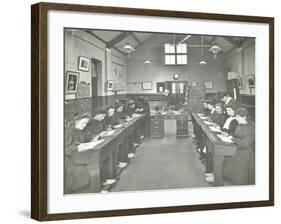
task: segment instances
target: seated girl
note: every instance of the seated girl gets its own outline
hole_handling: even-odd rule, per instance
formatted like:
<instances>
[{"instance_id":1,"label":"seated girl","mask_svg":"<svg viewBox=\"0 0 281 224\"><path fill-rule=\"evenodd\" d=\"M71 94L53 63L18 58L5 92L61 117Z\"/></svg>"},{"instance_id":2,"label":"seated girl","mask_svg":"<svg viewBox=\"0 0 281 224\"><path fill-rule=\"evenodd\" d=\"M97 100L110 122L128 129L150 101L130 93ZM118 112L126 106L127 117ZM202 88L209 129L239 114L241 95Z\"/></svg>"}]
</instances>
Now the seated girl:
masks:
<instances>
[{"instance_id":1,"label":"seated girl","mask_svg":"<svg viewBox=\"0 0 281 224\"><path fill-rule=\"evenodd\" d=\"M91 116L87 113L82 113L84 114L79 114L75 115L72 121L66 126L65 131L65 148L64 155L65 161L64 166L65 164L64 175L64 185L65 193L70 193L82 187L87 185L89 182L89 173L87 169L86 164L76 164L72 157L72 153L78 150L83 144L86 140L83 130L86 126L89 121Z\"/></svg>"},{"instance_id":2,"label":"seated girl","mask_svg":"<svg viewBox=\"0 0 281 224\"><path fill-rule=\"evenodd\" d=\"M124 121L127 117L123 111L124 109L124 105L122 104L117 104L115 108L116 113L115 111L117 117L119 120L120 121Z\"/></svg>"},{"instance_id":3,"label":"seated girl","mask_svg":"<svg viewBox=\"0 0 281 224\"><path fill-rule=\"evenodd\" d=\"M115 110L113 106L109 106L107 110L107 113L105 119L105 123L107 130L112 130L110 129L118 128L122 126L119 121L115 113Z\"/></svg>"},{"instance_id":4,"label":"seated girl","mask_svg":"<svg viewBox=\"0 0 281 224\"><path fill-rule=\"evenodd\" d=\"M209 116L210 112L210 108L209 110L208 105L209 102L208 101L204 101L203 104L204 115L207 116Z\"/></svg>"},{"instance_id":5,"label":"seated girl","mask_svg":"<svg viewBox=\"0 0 281 224\"><path fill-rule=\"evenodd\" d=\"M245 185L254 184L255 180L254 161L254 151L255 133L255 129L253 125L248 122L247 117L248 117L246 108L239 108L235 111L237 122L238 120L238 125L234 133L232 141L237 144L237 150L235 156L229 156L225 157L224 162L223 170L224 176L230 180L236 185Z\"/></svg>"},{"instance_id":6,"label":"seated girl","mask_svg":"<svg viewBox=\"0 0 281 224\"><path fill-rule=\"evenodd\" d=\"M136 114L136 108L137 110L136 105L136 104L134 100L129 100L128 102L128 106L126 111L126 115L131 117L135 112Z\"/></svg>"},{"instance_id":7,"label":"seated girl","mask_svg":"<svg viewBox=\"0 0 281 224\"><path fill-rule=\"evenodd\" d=\"M221 103L217 103L215 106L215 112L213 112L210 116L212 121L218 125L222 128L225 123L226 119L226 115L223 112L223 108Z\"/></svg>"},{"instance_id":8,"label":"seated girl","mask_svg":"<svg viewBox=\"0 0 281 224\"><path fill-rule=\"evenodd\" d=\"M94 115L92 119L89 122L83 131L85 133L87 141L92 141L94 137L95 138L96 138L106 129L104 119L106 115L106 113L105 111L101 109L97 109L94 113Z\"/></svg>"},{"instance_id":9,"label":"seated girl","mask_svg":"<svg viewBox=\"0 0 281 224\"><path fill-rule=\"evenodd\" d=\"M226 112L229 117L228 117L223 126L222 131L223 131L225 135L233 135L235 131L238 124L238 122L235 116L235 110L237 109L235 105L229 105L227 106L226 107Z\"/></svg>"}]
</instances>

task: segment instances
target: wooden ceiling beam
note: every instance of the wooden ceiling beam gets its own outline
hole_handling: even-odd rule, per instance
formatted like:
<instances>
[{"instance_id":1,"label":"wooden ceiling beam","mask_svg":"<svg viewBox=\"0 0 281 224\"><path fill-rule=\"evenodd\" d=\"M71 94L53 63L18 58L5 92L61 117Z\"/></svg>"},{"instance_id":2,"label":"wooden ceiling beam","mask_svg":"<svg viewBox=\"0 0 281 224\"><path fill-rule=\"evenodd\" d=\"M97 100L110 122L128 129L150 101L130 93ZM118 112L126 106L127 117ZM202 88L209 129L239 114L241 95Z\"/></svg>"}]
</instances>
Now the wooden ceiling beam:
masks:
<instances>
[{"instance_id":1,"label":"wooden ceiling beam","mask_svg":"<svg viewBox=\"0 0 281 224\"><path fill-rule=\"evenodd\" d=\"M102 42L107 46L109 44L101 38L95 34L90 30L86 30L85 32L89 34Z\"/></svg>"},{"instance_id":2,"label":"wooden ceiling beam","mask_svg":"<svg viewBox=\"0 0 281 224\"><path fill-rule=\"evenodd\" d=\"M113 47L117 44L121 42L123 40L127 38L129 34L128 32L124 32L118 35L110 41L109 42L107 46L108 48L112 48Z\"/></svg>"},{"instance_id":3,"label":"wooden ceiling beam","mask_svg":"<svg viewBox=\"0 0 281 224\"><path fill-rule=\"evenodd\" d=\"M224 36L221 37L236 47L240 47L240 43L236 41L230 37Z\"/></svg>"},{"instance_id":4,"label":"wooden ceiling beam","mask_svg":"<svg viewBox=\"0 0 281 224\"><path fill-rule=\"evenodd\" d=\"M217 36L213 36L211 40L207 42L209 42L211 44L215 41L216 37Z\"/></svg>"},{"instance_id":5,"label":"wooden ceiling beam","mask_svg":"<svg viewBox=\"0 0 281 224\"><path fill-rule=\"evenodd\" d=\"M138 45L141 45L142 42L139 40L135 34L136 33L131 32L130 34L138 43Z\"/></svg>"}]
</instances>

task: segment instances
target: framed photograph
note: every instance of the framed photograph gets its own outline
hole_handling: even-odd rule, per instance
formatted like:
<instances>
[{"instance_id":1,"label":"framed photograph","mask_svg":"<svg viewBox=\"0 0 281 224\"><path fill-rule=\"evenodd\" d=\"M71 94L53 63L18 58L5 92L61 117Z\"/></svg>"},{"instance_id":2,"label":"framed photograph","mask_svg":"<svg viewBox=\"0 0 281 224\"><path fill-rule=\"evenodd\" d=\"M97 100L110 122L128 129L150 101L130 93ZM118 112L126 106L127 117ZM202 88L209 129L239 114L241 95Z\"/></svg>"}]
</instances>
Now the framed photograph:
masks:
<instances>
[{"instance_id":1,"label":"framed photograph","mask_svg":"<svg viewBox=\"0 0 281 224\"><path fill-rule=\"evenodd\" d=\"M248 83L248 87L251 88L255 88L255 76L254 75L250 75L247 77Z\"/></svg>"},{"instance_id":2,"label":"framed photograph","mask_svg":"<svg viewBox=\"0 0 281 224\"><path fill-rule=\"evenodd\" d=\"M213 81L204 81L203 83L206 89L213 89L214 87L214 85Z\"/></svg>"},{"instance_id":3,"label":"framed photograph","mask_svg":"<svg viewBox=\"0 0 281 224\"><path fill-rule=\"evenodd\" d=\"M192 87L196 87L197 85L197 81L192 81L191 84Z\"/></svg>"},{"instance_id":4,"label":"framed photograph","mask_svg":"<svg viewBox=\"0 0 281 224\"><path fill-rule=\"evenodd\" d=\"M114 83L114 81L112 80L108 80L106 83L106 87L107 91L113 91Z\"/></svg>"},{"instance_id":5,"label":"framed photograph","mask_svg":"<svg viewBox=\"0 0 281 224\"><path fill-rule=\"evenodd\" d=\"M152 90L152 82L142 82L142 90Z\"/></svg>"},{"instance_id":6,"label":"framed photograph","mask_svg":"<svg viewBox=\"0 0 281 224\"><path fill-rule=\"evenodd\" d=\"M163 93L165 89L165 83L163 82L157 82L157 93Z\"/></svg>"},{"instance_id":7,"label":"framed photograph","mask_svg":"<svg viewBox=\"0 0 281 224\"><path fill-rule=\"evenodd\" d=\"M132 215L267 206L274 206L274 22L274 18L265 17L186 12L50 3L40 3L32 5L31 59L32 63L31 74L32 132L31 149L31 218L41 221ZM241 133L249 132L250 137L246 146L239 144L239 135L232 134L228 137L222 136L212 122L208 122L202 118L202 107L205 95L204 86L199 84L190 90L187 98L183 96L180 84L173 89L165 85L163 95L149 92L148 97L158 99L153 102L153 106L164 109L158 115L144 111L135 117L125 110L133 118L124 125L113 130L110 125L104 132L102 126L91 125L92 116L104 113L96 108L113 107L116 102L116 95L111 92L115 82L120 83L118 97L128 99L128 105L141 105L145 108L151 106L144 96L147 91L153 89L152 83L171 81L172 75L183 70L187 63L187 43L193 47L193 51L209 63L192 66L193 71L180 78L182 82L203 83L211 92L207 98L218 97L233 87L227 85L227 68L231 67L235 71L242 68L241 74L253 74L248 79L248 86L257 90L251 95L245 87L240 95L245 93L246 102L241 102L249 109L241 108L235 116L240 116L240 120L247 122L247 109L252 121L247 123L247 130L243 130L243 125L238 125ZM78 99L74 97L80 82L84 83L86 97ZM148 66L144 63L149 50L154 50L153 55L159 57ZM242 62L241 54L250 61L249 66L240 66L238 62ZM90 62L94 64L89 72L76 73L73 68L83 71L89 71ZM226 104L234 101L224 96L220 98ZM192 54L188 54L190 61L197 62ZM167 107L158 106L159 101L167 103ZM197 143L188 138L194 135ZM167 66L163 63L153 64L155 61L166 62ZM186 138L191 141L182 141L178 138ZM166 54L158 55L164 48ZM225 164L232 164L228 170ZM198 159L202 156L204 164ZM174 90L178 94L170 95ZM152 135L147 135L147 128ZM216 70L212 67L215 62ZM170 128L172 123L175 128Z\"/></svg>"},{"instance_id":8,"label":"framed photograph","mask_svg":"<svg viewBox=\"0 0 281 224\"><path fill-rule=\"evenodd\" d=\"M88 72L89 70L90 64L90 60L88 58L81 56L80 56L78 60L78 70L83 71L84 71Z\"/></svg>"},{"instance_id":9,"label":"framed photograph","mask_svg":"<svg viewBox=\"0 0 281 224\"><path fill-rule=\"evenodd\" d=\"M241 78L238 78L237 81L237 85L239 89L243 89L243 82Z\"/></svg>"},{"instance_id":10,"label":"framed photograph","mask_svg":"<svg viewBox=\"0 0 281 224\"><path fill-rule=\"evenodd\" d=\"M79 73L77 72L68 71L66 74L66 94L77 93L78 86L79 82Z\"/></svg>"}]
</instances>

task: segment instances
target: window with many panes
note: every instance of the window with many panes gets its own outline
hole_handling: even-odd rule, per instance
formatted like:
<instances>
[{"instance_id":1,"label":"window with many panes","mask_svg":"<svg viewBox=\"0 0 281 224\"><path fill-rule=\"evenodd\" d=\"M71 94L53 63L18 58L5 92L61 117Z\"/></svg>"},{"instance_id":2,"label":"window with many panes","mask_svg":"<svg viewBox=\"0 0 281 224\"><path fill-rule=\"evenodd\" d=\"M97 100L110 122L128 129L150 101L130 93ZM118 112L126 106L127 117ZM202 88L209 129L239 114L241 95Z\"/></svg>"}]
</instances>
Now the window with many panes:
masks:
<instances>
[{"instance_id":1,"label":"window with many panes","mask_svg":"<svg viewBox=\"0 0 281 224\"><path fill-rule=\"evenodd\" d=\"M172 44L165 44L164 48L165 56L165 65L187 65L187 45L185 44L176 44L178 45Z\"/></svg>"}]
</instances>

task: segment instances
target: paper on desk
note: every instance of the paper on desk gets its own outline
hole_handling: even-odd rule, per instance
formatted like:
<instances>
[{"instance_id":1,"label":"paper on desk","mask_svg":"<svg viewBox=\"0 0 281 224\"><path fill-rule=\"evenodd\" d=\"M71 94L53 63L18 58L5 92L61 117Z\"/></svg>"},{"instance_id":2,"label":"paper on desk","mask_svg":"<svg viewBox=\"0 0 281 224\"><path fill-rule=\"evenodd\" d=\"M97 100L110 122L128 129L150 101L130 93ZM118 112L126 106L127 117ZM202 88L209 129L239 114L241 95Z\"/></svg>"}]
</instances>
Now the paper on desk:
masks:
<instances>
[{"instance_id":1,"label":"paper on desk","mask_svg":"<svg viewBox=\"0 0 281 224\"><path fill-rule=\"evenodd\" d=\"M103 139L100 140L86 143L82 143L78 148L79 153L80 152L85 151L91 149L95 149L93 148L105 140Z\"/></svg>"},{"instance_id":2,"label":"paper on desk","mask_svg":"<svg viewBox=\"0 0 281 224\"><path fill-rule=\"evenodd\" d=\"M111 131L107 131L101 136L106 137L114 135L115 130L109 130Z\"/></svg>"},{"instance_id":3,"label":"paper on desk","mask_svg":"<svg viewBox=\"0 0 281 224\"><path fill-rule=\"evenodd\" d=\"M219 133L223 132L221 131L219 126L216 127L210 126L210 129L214 132L221 132Z\"/></svg>"},{"instance_id":4,"label":"paper on desk","mask_svg":"<svg viewBox=\"0 0 281 224\"><path fill-rule=\"evenodd\" d=\"M232 138L232 136L225 136L218 134L217 136L224 142L229 143L233 143Z\"/></svg>"},{"instance_id":5,"label":"paper on desk","mask_svg":"<svg viewBox=\"0 0 281 224\"><path fill-rule=\"evenodd\" d=\"M208 121L204 121L205 124L208 125L212 125L212 123Z\"/></svg>"},{"instance_id":6,"label":"paper on desk","mask_svg":"<svg viewBox=\"0 0 281 224\"><path fill-rule=\"evenodd\" d=\"M135 113L131 116L134 118L140 117L142 115L140 114Z\"/></svg>"}]
</instances>

